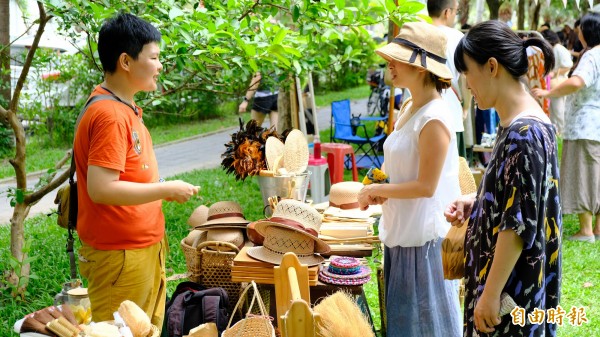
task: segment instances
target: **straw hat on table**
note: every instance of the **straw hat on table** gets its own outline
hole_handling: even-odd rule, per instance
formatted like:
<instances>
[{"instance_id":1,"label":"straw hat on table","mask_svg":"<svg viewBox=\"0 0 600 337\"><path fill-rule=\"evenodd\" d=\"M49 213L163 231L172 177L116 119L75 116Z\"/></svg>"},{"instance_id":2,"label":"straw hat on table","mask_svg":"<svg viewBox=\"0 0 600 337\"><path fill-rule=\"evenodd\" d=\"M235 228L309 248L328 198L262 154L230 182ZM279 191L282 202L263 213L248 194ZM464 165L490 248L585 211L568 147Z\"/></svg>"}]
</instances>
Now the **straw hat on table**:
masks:
<instances>
[{"instance_id":1,"label":"straw hat on table","mask_svg":"<svg viewBox=\"0 0 600 337\"><path fill-rule=\"evenodd\" d=\"M250 222L245 219L241 207L237 202L231 201L221 201L213 204L208 210L208 214L207 221L202 224L194 227L198 229L223 228L244 228Z\"/></svg>"},{"instance_id":2,"label":"straw hat on table","mask_svg":"<svg viewBox=\"0 0 600 337\"><path fill-rule=\"evenodd\" d=\"M280 264L285 253L289 252L293 252L297 255L300 262L310 266L319 264L325 260L317 253L326 253L330 251L329 245L317 237L321 224L321 215L314 209L310 206L302 202L291 199L285 199L278 203L271 218L260 220L254 223L254 227L258 233L264 236L263 246L253 247L248 250L248 255L256 259L274 264Z\"/></svg>"},{"instance_id":3,"label":"straw hat on table","mask_svg":"<svg viewBox=\"0 0 600 337\"><path fill-rule=\"evenodd\" d=\"M329 207L324 212L325 216L329 216L349 218L365 219L371 216L372 212L371 210L361 211L358 202L358 194L364 186L362 183L351 181L342 181L331 186L329 198Z\"/></svg>"}]
</instances>

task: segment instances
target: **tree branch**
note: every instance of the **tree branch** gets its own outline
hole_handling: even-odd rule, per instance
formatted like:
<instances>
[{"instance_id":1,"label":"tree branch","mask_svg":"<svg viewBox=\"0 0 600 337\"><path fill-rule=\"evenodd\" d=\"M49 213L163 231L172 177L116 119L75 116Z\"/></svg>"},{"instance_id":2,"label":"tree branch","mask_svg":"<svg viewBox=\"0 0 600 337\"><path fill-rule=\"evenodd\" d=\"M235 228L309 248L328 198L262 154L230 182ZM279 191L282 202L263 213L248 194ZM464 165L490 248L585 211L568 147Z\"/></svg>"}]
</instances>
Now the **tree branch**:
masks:
<instances>
[{"instance_id":1,"label":"tree branch","mask_svg":"<svg viewBox=\"0 0 600 337\"><path fill-rule=\"evenodd\" d=\"M24 203L28 205L32 205L36 203L47 194L49 193L64 183L69 177L69 170L64 170L59 176L59 177L53 180L49 183L33 193L29 194L24 197Z\"/></svg>"},{"instance_id":2,"label":"tree branch","mask_svg":"<svg viewBox=\"0 0 600 337\"><path fill-rule=\"evenodd\" d=\"M38 45L47 23L52 17L47 15L44 7L42 3L38 1L37 3L40 17L39 18L39 25L37 30L31 47L28 51L22 70L16 85L12 99L9 105L9 110L15 112L17 111L18 103L20 97L20 93L22 89L32 63L34 55L38 47Z\"/></svg>"},{"instance_id":3,"label":"tree branch","mask_svg":"<svg viewBox=\"0 0 600 337\"><path fill-rule=\"evenodd\" d=\"M252 7L251 7L245 12L244 12L238 20L239 21L241 21L247 16L259 5L260 1L261 0L256 0Z\"/></svg>"},{"instance_id":4,"label":"tree branch","mask_svg":"<svg viewBox=\"0 0 600 337\"><path fill-rule=\"evenodd\" d=\"M34 204L36 203L47 194L52 191L66 181L69 177L70 169L70 165L69 168L60 174L58 178L54 179L56 175L56 171L49 177L53 180L49 183L43 186L38 190L30 194L26 195L24 199L24 203L30 204ZM65 153L62 159L61 159L55 164L54 169L59 170L68 162L72 155L72 148Z\"/></svg>"}]
</instances>

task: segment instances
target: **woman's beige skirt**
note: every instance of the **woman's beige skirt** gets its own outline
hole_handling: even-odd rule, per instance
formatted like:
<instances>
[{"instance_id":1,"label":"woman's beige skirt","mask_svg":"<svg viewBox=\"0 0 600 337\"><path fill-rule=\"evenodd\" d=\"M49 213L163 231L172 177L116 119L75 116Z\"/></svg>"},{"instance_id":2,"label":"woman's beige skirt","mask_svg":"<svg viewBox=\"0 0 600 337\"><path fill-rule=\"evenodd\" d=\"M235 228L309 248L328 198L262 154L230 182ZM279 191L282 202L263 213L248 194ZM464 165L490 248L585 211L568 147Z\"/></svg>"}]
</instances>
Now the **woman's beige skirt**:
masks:
<instances>
[{"instance_id":1,"label":"woman's beige skirt","mask_svg":"<svg viewBox=\"0 0 600 337\"><path fill-rule=\"evenodd\" d=\"M579 214L589 212L593 214L600 214L600 142L589 140L563 140L561 164L560 169L560 191L562 207L563 214Z\"/></svg>"}]
</instances>

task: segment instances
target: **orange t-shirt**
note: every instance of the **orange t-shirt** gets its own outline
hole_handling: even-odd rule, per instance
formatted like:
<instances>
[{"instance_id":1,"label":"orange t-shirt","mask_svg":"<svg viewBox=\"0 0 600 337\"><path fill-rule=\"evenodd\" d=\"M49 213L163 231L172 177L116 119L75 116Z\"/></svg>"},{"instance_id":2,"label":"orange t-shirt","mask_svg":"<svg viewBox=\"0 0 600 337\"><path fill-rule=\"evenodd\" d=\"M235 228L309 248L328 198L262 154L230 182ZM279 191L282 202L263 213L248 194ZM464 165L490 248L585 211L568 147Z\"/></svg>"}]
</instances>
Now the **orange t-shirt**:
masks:
<instances>
[{"instance_id":1,"label":"orange t-shirt","mask_svg":"<svg viewBox=\"0 0 600 337\"><path fill-rule=\"evenodd\" d=\"M107 250L133 249L147 247L161 241L164 235L164 216L162 212L162 200L139 205L125 206L116 206L94 203L87 194L87 177L89 164L119 171L121 181L127 181L143 183L158 183L159 177L157 163L150 135L142 120L142 109L138 108L139 117L127 104L110 100L99 100L90 105L81 120L76 133L74 147L78 188L78 211L77 230L81 240L96 249ZM98 85L90 96L111 94Z\"/></svg>"}]
</instances>

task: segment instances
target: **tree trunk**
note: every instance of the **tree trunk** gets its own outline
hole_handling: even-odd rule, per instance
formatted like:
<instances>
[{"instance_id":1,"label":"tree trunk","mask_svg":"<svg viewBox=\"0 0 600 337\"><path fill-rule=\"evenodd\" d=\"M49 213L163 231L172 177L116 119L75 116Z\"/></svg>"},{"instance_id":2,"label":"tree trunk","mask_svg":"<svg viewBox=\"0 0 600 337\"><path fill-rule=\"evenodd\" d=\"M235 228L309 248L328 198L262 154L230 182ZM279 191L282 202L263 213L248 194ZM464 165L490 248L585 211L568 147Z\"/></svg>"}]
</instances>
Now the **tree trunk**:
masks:
<instances>
[{"instance_id":1,"label":"tree trunk","mask_svg":"<svg viewBox=\"0 0 600 337\"><path fill-rule=\"evenodd\" d=\"M24 128L17 116L19 98L41 38L46 25L51 18L46 13L42 2L37 2L39 13L38 27L32 45L27 54L23 67L7 109L0 105L0 115L6 119L13 130L15 137L15 157L8 160L14 169L16 180L16 187L19 197L15 196L16 202L11 220L11 256L20 263L20 268L9 270L7 280L16 292L14 296L24 297L29 280L30 272L30 265L27 261L27 253L23 251L25 244L24 221L28 214L31 206L35 204L44 196L62 184L68 178L68 170L64 171L59 178L54 179L56 173L51 174L48 178L49 183L43 186L34 192L29 191L27 185L26 158L26 141ZM56 164L55 168L60 168L65 164L70 156L70 153Z\"/></svg>"},{"instance_id":2,"label":"tree trunk","mask_svg":"<svg viewBox=\"0 0 600 337\"><path fill-rule=\"evenodd\" d=\"M539 21L541 5L541 1L538 1L537 4L533 4L529 6L532 10L530 12L530 22L529 29L532 30L536 30L537 32Z\"/></svg>"},{"instance_id":3,"label":"tree trunk","mask_svg":"<svg viewBox=\"0 0 600 337\"><path fill-rule=\"evenodd\" d=\"M460 25L461 27L466 24L468 23L469 14L470 10L470 0L460 0L459 4L459 8L461 12L460 17Z\"/></svg>"},{"instance_id":4,"label":"tree trunk","mask_svg":"<svg viewBox=\"0 0 600 337\"><path fill-rule=\"evenodd\" d=\"M517 29L522 30L524 30L525 18L525 7L526 9L525 2L527 0L520 0L518 1L517 20ZM542 0L537 0L540 1Z\"/></svg>"},{"instance_id":5,"label":"tree trunk","mask_svg":"<svg viewBox=\"0 0 600 337\"><path fill-rule=\"evenodd\" d=\"M289 86L283 86L279 88L278 101L278 108L279 118L277 128L278 131L281 132L292 127L291 108L291 102L290 95Z\"/></svg>"},{"instance_id":6,"label":"tree trunk","mask_svg":"<svg viewBox=\"0 0 600 337\"><path fill-rule=\"evenodd\" d=\"M0 48L2 51L0 54L0 69L6 69L9 71L0 73L0 84L8 84L6 85L0 85L0 103L5 107L10 100L10 81L11 77L10 66L10 48L6 47L10 42L10 0L0 0L0 22Z\"/></svg>"},{"instance_id":7,"label":"tree trunk","mask_svg":"<svg viewBox=\"0 0 600 337\"><path fill-rule=\"evenodd\" d=\"M489 20L494 20L498 19L501 2L500 0L486 0L487 5L488 3L488 7L490 14Z\"/></svg>"}]
</instances>

